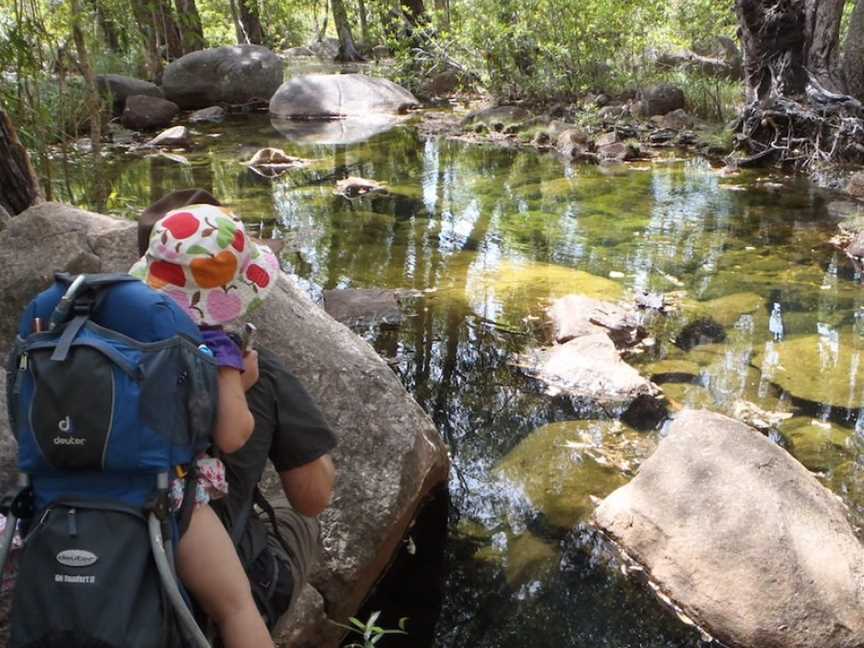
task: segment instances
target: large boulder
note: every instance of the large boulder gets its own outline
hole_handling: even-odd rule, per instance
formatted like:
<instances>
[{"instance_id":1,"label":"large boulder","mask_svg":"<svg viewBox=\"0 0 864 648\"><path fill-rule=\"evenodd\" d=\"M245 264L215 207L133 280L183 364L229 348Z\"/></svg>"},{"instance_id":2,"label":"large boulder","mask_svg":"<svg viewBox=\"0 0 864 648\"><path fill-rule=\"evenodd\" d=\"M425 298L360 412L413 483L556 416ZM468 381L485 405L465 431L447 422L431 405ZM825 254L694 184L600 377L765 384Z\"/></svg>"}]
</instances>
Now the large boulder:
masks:
<instances>
[{"instance_id":1,"label":"large boulder","mask_svg":"<svg viewBox=\"0 0 864 648\"><path fill-rule=\"evenodd\" d=\"M280 86L270 101L270 113L277 118L290 119L327 119L337 117L364 117L383 114L396 115L418 105L417 99L408 91L387 79L357 74L310 74L292 78Z\"/></svg>"},{"instance_id":2,"label":"large boulder","mask_svg":"<svg viewBox=\"0 0 864 648\"><path fill-rule=\"evenodd\" d=\"M150 82L121 75L114 74L96 75L96 83L100 93L107 97L112 106L113 114L120 115L123 111L127 97L135 95L143 95L164 98L164 93L160 87Z\"/></svg>"},{"instance_id":3,"label":"large boulder","mask_svg":"<svg viewBox=\"0 0 864 648\"><path fill-rule=\"evenodd\" d=\"M125 107L121 119L122 126L134 130L155 130L169 126L179 111L178 105L170 101L157 97L146 95L132 95L126 99Z\"/></svg>"},{"instance_id":4,"label":"large boulder","mask_svg":"<svg viewBox=\"0 0 864 648\"><path fill-rule=\"evenodd\" d=\"M635 307L627 308L621 303L603 301L582 295L572 294L554 301L548 311L553 327L556 341L562 343L581 336L597 333L606 333L619 348L633 346L648 335L642 324Z\"/></svg>"},{"instance_id":5,"label":"large boulder","mask_svg":"<svg viewBox=\"0 0 864 648\"><path fill-rule=\"evenodd\" d=\"M255 45L237 45L205 49L187 54L168 65L164 72L162 82L166 97L185 109L205 108L217 104L244 104L256 101L268 102L283 81L283 63L280 57L267 48Z\"/></svg>"},{"instance_id":6,"label":"large boulder","mask_svg":"<svg viewBox=\"0 0 864 648\"><path fill-rule=\"evenodd\" d=\"M595 512L596 524L647 570L655 586L708 632L728 646L757 648L860 648L864 632L864 551L847 519L845 506L784 450L750 427L721 415L705 411L686 410L678 415L655 453L643 463L635 479L606 498Z\"/></svg>"},{"instance_id":7,"label":"large boulder","mask_svg":"<svg viewBox=\"0 0 864 648\"><path fill-rule=\"evenodd\" d=\"M668 84L661 84L642 91L640 99L641 103L641 112L644 117L651 117L657 115L664 115L676 110L685 108L685 96L683 90L679 87Z\"/></svg>"},{"instance_id":8,"label":"large boulder","mask_svg":"<svg viewBox=\"0 0 864 648\"><path fill-rule=\"evenodd\" d=\"M321 517L323 559L302 595L300 605L279 635L280 645L338 647L342 631L327 619L342 621L357 612L366 595L388 565L421 503L433 488L447 483L448 459L446 448L430 419L404 389L393 372L365 342L318 307L285 274L254 320L260 331L260 345L275 350L315 398L340 441L334 455L338 473L334 503ZM0 351L9 348L20 311L35 293L49 285L54 270L77 272L126 271L135 259L137 230L134 224L55 203L44 203L19 214L0 235L0 294L4 303L0 315ZM10 474L14 451L5 415L0 420L0 459L3 476ZM271 475L264 485L264 495L278 491L278 481Z\"/></svg>"}]
</instances>

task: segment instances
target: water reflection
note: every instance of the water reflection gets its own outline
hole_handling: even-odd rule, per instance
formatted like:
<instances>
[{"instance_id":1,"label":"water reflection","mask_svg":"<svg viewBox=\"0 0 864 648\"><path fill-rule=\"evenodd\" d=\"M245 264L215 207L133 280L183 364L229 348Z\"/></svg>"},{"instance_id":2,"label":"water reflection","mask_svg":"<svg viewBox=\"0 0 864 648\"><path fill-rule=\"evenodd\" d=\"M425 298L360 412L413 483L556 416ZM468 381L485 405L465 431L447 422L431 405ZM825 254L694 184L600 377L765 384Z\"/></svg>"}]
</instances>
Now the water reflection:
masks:
<instances>
[{"instance_id":1,"label":"water reflection","mask_svg":"<svg viewBox=\"0 0 864 648\"><path fill-rule=\"evenodd\" d=\"M324 290L342 287L413 288L420 295L406 304L406 320L401 329L365 332L435 422L453 453L451 524L442 614L434 638L411 636L411 645L503 647L534 643L537 636L555 646L692 646L700 640L617 572L599 538L582 527L588 507L553 516L495 475L495 467L536 431L551 423L605 416L548 394L512 364L516 355L544 340L543 310L552 298L576 290L611 299L635 289L679 293L692 313L704 307L726 329L726 341L682 351L661 334L656 356L644 360L678 363L689 381L663 385L678 402L726 411L742 400L766 410L795 413L794 425L781 426L777 439L802 456L860 517L864 496L860 442L864 393L860 353L864 301L855 269L825 245L835 226L826 209L826 196L803 182L788 180L779 194L753 174L724 179L702 161L659 163L642 170L566 167L555 157L419 137L405 127L351 145L327 146L283 139L264 117L198 128L189 166L155 158L108 161L101 175L110 191L92 188L86 168L70 184L80 202L102 211L131 215L168 191L192 185L203 187L236 208L261 234L287 240L284 262L315 298ZM254 177L239 163L264 146L275 146L316 163L273 180ZM334 182L351 174L384 182L389 194L348 199L333 193ZM770 322L775 302L782 310L782 337Z\"/></svg>"}]
</instances>

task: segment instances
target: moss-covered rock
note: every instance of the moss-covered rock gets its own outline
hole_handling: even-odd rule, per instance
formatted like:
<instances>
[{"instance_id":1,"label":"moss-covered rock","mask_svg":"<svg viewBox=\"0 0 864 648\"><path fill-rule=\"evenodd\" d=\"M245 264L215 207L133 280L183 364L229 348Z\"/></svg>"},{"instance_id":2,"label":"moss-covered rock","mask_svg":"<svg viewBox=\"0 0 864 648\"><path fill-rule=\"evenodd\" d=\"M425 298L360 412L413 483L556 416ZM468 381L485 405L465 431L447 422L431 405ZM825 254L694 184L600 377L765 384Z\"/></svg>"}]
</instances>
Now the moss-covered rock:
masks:
<instances>
[{"instance_id":1,"label":"moss-covered rock","mask_svg":"<svg viewBox=\"0 0 864 648\"><path fill-rule=\"evenodd\" d=\"M593 509L590 496L603 497L627 481L627 476L634 471L640 460L652 452L656 445L654 436L637 432L618 421L582 421L556 422L537 429L516 446L494 469L495 474L520 487L531 504L544 513L551 523L566 529L589 517Z\"/></svg>"},{"instance_id":2,"label":"moss-covered rock","mask_svg":"<svg viewBox=\"0 0 864 648\"><path fill-rule=\"evenodd\" d=\"M806 417L796 417L788 420L780 427L780 431L789 444L791 454L810 470L819 471L828 471L852 458L852 431L829 422L824 422Z\"/></svg>"},{"instance_id":3,"label":"moss-covered rock","mask_svg":"<svg viewBox=\"0 0 864 648\"><path fill-rule=\"evenodd\" d=\"M864 406L864 351L851 333L840 335L834 341L826 336L813 335L790 338L774 346L779 359L771 380L795 398L847 409L857 409ZM762 366L765 351L760 351L755 355L753 365Z\"/></svg>"},{"instance_id":4,"label":"moss-covered rock","mask_svg":"<svg viewBox=\"0 0 864 648\"><path fill-rule=\"evenodd\" d=\"M750 292L732 294L707 301L685 301L683 308L684 314L693 317L708 316L725 328L731 326L744 314L753 314L766 311L766 301L763 296Z\"/></svg>"}]
</instances>

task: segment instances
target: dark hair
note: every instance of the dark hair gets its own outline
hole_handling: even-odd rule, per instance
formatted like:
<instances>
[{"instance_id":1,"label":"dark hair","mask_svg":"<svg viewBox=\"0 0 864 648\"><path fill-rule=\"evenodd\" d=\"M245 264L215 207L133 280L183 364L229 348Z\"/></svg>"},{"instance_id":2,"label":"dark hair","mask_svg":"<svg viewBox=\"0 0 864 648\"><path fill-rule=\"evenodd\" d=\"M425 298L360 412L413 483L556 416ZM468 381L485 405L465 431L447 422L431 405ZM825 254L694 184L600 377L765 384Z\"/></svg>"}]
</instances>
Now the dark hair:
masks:
<instances>
[{"instance_id":1,"label":"dark hair","mask_svg":"<svg viewBox=\"0 0 864 648\"><path fill-rule=\"evenodd\" d=\"M204 189L193 188L173 192L163 197L148 207L138 217L138 253L142 256L146 253L149 243L149 239L153 226L169 211L193 204L209 204L218 206L222 204L210 193Z\"/></svg>"}]
</instances>

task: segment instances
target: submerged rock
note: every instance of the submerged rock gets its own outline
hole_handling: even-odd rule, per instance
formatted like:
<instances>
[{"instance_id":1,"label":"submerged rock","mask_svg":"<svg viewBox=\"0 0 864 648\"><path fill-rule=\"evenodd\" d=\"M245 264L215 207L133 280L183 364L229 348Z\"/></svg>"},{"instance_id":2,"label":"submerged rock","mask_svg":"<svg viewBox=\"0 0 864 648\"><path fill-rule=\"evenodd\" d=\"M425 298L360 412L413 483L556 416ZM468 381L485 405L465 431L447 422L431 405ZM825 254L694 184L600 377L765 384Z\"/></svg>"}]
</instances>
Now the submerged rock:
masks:
<instances>
[{"instance_id":1,"label":"submerged rock","mask_svg":"<svg viewBox=\"0 0 864 648\"><path fill-rule=\"evenodd\" d=\"M660 383L674 382L675 383L686 383L695 382L700 374L701 368L697 363L687 360L664 359L648 364L642 367L642 373L647 376L653 381ZM664 393L666 389L664 385Z\"/></svg>"},{"instance_id":2,"label":"submerged rock","mask_svg":"<svg viewBox=\"0 0 864 648\"><path fill-rule=\"evenodd\" d=\"M774 345L773 352L777 354L773 373L770 380L796 398L846 409L857 409L864 406L864 351L856 345L856 339L850 334L816 335L789 338ZM760 350L753 357L754 366L763 366L766 351Z\"/></svg>"},{"instance_id":3,"label":"submerged rock","mask_svg":"<svg viewBox=\"0 0 864 648\"><path fill-rule=\"evenodd\" d=\"M399 300L399 291L387 289L337 289L324 291L325 311L336 320L351 327L390 326L398 326L402 320L402 313Z\"/></svg>"},{"instance_id":4,"label":"submerged rock","mask_svg":"<svg viewBox=\"0 0 864 648\"><path fill-rule=\"evenodd\" d=\"M597 154L601 163L621 163L639 158L640 154L640 150L638 144L623 142L616 142L597 147Z\"/></svg>"},{"instance_id":5,"label":"submerged rock","mask_svg":"<svg viewBox=\"0 0 864 648\"><path fill-rule=\"evenodd\" d=\"M418 105L417 99L407 90L387 79L356 74L310 74L292 78L281 85L270 100L269 111L275 117L285 119L322 119L348 117L366 118L373 115L397 115Z\"/></svg>"},{"instance_id":6,"label":"submerged rock","mask_svg":"<svg viewBox=\"0 0 864 648\"><path fill-rule=\"evenodd\" d=\"M536 580L542 572L547 572L557 567L560 557L560 549L557 545L542 540L529 531L517 535L507 534L503 541L487 545L475 552L473 558L502 567L508 584L512 589L516 589L532 580Z\"/></svg>"},{"instance_id":7,"label":"submerged rock","mask_svg":"<svg viewBox=\"0 0 864 648\"><path fill-rule=\"evenodd\" d=\"M188 54L172 62L166 68L163 77L163 87L166 97L185 109L205 108L217 104L245 104L255 101L269 101L283 81L283 63L280 57L265 47L254 45L238 45L205 49Z\"/></svg>"},{"instance_id":8,"label":"submerged rock","mask_svg":"<svg viewBox=\"0 0 864 648\"><path fill-rule=\"evenodd\" d=\"M818 420L807 417L795 417L788 420L780 426L780 432L789 444L791 453L807 468L814 471L827 471L853 458L856 453L854 445L854 432L847 428L843 428L831 422Z\"/></svg>"},{"instance_id":9,"label":"submerged rock","mask_svg":"<svg viewBox=\"0 0 864 648\"><path fill-rule=\"evenodd\" d=\"M847 519L845 506L784 450L753 429L724 416L703 411L686 410L677 416L656 452L643 463L635 479L606 498L595 512L595 523L648 571L659 590L709 633L727 645L766 648L854 648L861 645L864 628L864 551Z\"/></svg>"},{"instance_id":10,"label":"submerged rock","mask_svg":"<svg viewBox=\"0 0 864 648\"><path fill-rule=\"evenodd\" d=\"M686 324L677 335L674 342L676 346L686 351L700 345L710 344L724 341L726 338L726 333L722 325L709 317L701 317Z\"/></svg>"},{"instance_id":11,"label":"submerged rock","mask_svg":"<svg viewBox=\"0 0 864 648\"><path fill-rule=\"evenodd\" d=\"M570 528L579 522L587 520L594 508L590 498L605 496L626 481L626 475L633 472L641 460L652 452L657 444L653 435L637 432L617 421L578 420L548 424L532 432L504 457L494 470L495 474L520 488L529 502L547 517L552 524L561 528Z\"/></svg>"},{"instance_id":12,"label":"submerged rock","mask_svg":"<svg viewBox=\"0 0 864 648\"><path fill-rule=\"evenodd\" d=\"M604 333L596 333L575 338L565 344L532 350L518 357L518 364L529 374L548 385L552 393L562 393L587 402L608 411L613 410L625 411L638 400L646 399L653 400L660 395L660 390L622 360L611 339ZM658 401L657 410L662 409Z\"/></svg>"},{"instance_id":13,"label":"submerged rock","mask_svg":"<svg viewBox=\"0 0 864 648\"><path fill-rule=\"evenodd\" d=\"M178 105L170 101L157 97L145 95L132 95L127 98L121 119L121 123L127 128L134 130L155 130L169 126L179 111Z\"/></svg>"},{"instance_id":14,"label":"submerged rock","mask_svg":"<svg viewBox=\"0 0 864 648\"><path fill-rule=\"evenodd\" d=\"M767 302L765 298L755 293L745 292L732 294L707 301L699 302L689 301L684 303L684 313L691 315L703 315L709 317L723 327L732 327L742 315L764 312L767 313Z\"/></svg>"},{"instance_id":15,"label":"submerged rock","mask_svg":"<svg viewBox=\"0 0 864 648\"><path fill-rule=\"evenodd\" d=\"M254 171L260 175L271 178L280 176L289 170L301 167L307 165L309 161L303 159L287 155L282 149L267 147L257 151L249 161L244 163Z\"/></svg>"},{"instance_id":16,"label":"submerged rock","mask_svg":"<svg viewBox=\"0 0 864 648\"><path fill-rule=\"evenodd\" d=\"M580 336L596 333L606 333L619 348L633 346L646 337L647 333L642 326L634 309L627 310L623 305L594 299L580 295L570 295L554 301L548 312L553 324L556 342L563 343Z\"/></svg>"}]
</instances>

